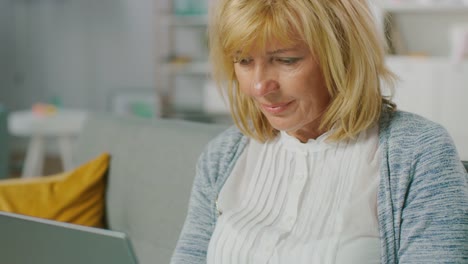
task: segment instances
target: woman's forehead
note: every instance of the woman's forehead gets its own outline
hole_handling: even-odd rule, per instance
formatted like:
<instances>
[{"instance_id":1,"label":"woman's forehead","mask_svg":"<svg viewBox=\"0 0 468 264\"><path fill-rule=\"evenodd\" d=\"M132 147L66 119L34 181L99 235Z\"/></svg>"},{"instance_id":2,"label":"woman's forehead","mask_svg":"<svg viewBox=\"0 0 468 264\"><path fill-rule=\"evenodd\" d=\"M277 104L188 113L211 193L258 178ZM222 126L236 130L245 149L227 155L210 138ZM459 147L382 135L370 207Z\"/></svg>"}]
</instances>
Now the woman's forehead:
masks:
<instances>
[{"instance_id":1,"label":"woman's forehead","mask_svg":"<svg viewBox=\"0 0 468 264\"><path fill-rule=\"evenodd\" d=\"M304 42L298 41L300 42L286 41L279 41L276 39L265 39L267 40L255 42L255 41L248 47L239 48L235 52L236 55L249 54L255 54L270 55L281 54L290 52L305 51L309 50L308 46Z\"/></svg>"}]
</instances>

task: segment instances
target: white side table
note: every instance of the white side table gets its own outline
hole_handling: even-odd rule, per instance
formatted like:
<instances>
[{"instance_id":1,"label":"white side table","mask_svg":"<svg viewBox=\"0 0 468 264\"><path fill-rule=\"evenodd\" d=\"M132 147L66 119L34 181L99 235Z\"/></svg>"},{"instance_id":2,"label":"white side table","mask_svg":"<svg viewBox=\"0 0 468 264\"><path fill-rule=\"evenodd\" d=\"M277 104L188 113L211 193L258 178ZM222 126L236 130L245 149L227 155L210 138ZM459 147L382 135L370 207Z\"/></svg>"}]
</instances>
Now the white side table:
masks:
<instances>
[{"instance_id":1,"label":"white side table","mask_svg":"<svg viewBox=\"0 0 468 264\"><path fill-rule=\"evenodd\" d=\"M40 115L28 110L9 113L8 122L8 127L11 134L15 136L29 137L30 139L25 159L24 167L22 173L22 177L32 177L42 175L44 159L45 158L44 151L45 140L49 137L58 143L61 160L64 170L69 170L73 168L72 159L72 142L74 138L81 130L87 115L85 111L59 109L57 112L49 115Z\"/></svg>"}]
</instances>

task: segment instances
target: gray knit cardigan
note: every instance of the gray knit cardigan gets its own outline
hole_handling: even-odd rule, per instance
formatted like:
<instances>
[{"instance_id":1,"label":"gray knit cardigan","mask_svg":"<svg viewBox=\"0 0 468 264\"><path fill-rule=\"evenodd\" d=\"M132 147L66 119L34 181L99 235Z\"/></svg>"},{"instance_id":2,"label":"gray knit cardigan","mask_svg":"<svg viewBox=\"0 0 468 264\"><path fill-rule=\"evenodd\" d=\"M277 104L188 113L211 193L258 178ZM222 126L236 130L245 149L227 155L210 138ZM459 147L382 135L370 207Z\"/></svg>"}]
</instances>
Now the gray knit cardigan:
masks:
<instances>
[{"instance_id":1,"label":"gray knit cardigan","mask_svg":"<svg viewBox=\"0 0 468 264\"><path fill-rule=\"evenodd\" d=\"M391 113L383 113L379 123L379 141L381 154L380 179L378 194L378 216L381 241L381 263L389 264L398 263L468 263L468 175L461 164L457 151L451 138L445 129L439 125L414 114L398 111ZM185 263L196 264L206 263L208 245L217 221L216 199L219 193L244 149L249 139L240 133L236 128L232 127L210 142L199 159L189 205L187 217L171 261L174 264L181 264Z\"/></svg>"}]
</instances>

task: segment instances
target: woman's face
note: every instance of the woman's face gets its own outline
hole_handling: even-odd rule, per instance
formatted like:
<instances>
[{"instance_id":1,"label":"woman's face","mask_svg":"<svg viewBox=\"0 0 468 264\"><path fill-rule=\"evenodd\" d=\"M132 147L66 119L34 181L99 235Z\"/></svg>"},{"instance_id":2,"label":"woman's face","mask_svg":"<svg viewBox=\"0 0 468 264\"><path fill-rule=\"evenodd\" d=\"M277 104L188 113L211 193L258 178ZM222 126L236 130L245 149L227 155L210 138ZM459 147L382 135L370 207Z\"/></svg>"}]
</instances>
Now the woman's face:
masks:
<instances>
[{"instance_id":1,"label":"woman's face","mask_svg":"<svg viewBox=\"0 0 468 264\"><path fill-rule=\"evenodd\" d=\"M304 142L312 138L316 138L325 131L319 131L320 118L330 102L329 94L319 65L306 45L301 45L286 47L273 42L267 45L265 50L255 49L245 57L236 57L234 69L239 83L240 91L254 100L271 125L276 129L284 131Z\"/></svg>"}]
</instances>

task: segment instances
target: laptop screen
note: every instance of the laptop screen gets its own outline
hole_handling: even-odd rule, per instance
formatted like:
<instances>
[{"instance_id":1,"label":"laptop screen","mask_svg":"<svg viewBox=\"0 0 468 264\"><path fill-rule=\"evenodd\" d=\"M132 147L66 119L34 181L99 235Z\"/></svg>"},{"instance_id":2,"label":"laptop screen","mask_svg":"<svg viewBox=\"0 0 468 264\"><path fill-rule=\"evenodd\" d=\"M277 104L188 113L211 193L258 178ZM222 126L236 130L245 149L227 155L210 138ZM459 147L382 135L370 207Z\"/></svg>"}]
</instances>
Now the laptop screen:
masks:
<instances>
[{"instance_id":1,"label":"laptop screen","mask_svg":"<svg viewBox=\"0 0 468 264\"><path fill-rule=\"evenodd\" d=\"M119 232L76 225L37 218L2 212L0 212L0 263L29 264L102 264L106 263L119 264L138 264L129 239L126 234Z\"/></svg>"}]
</instances>

